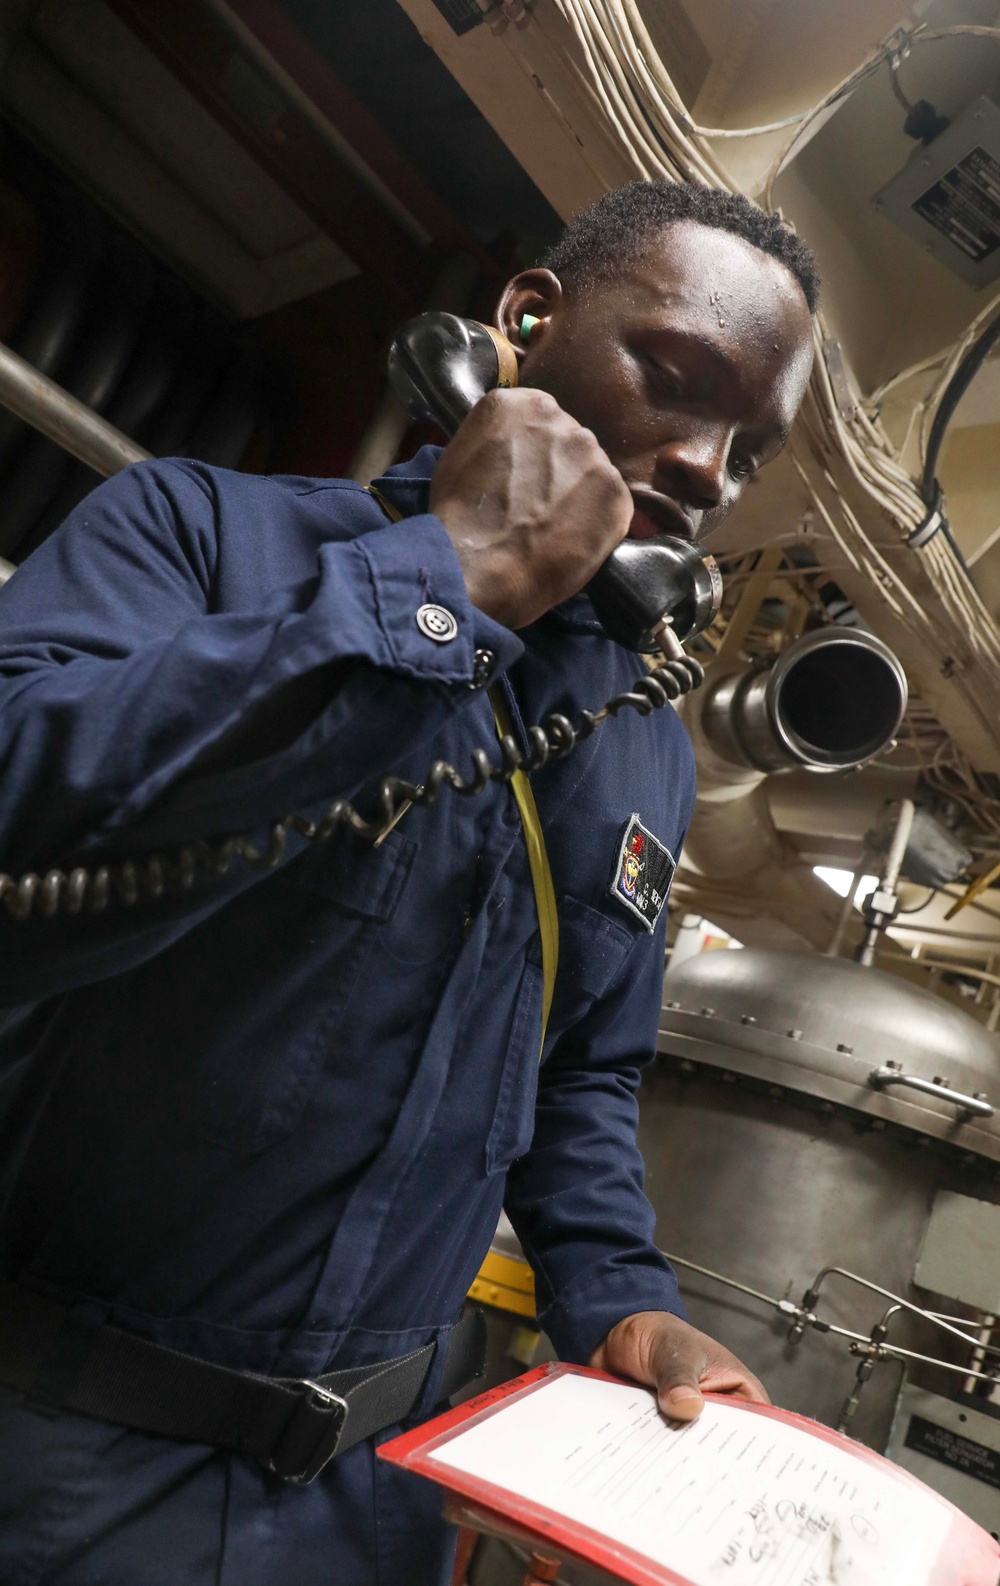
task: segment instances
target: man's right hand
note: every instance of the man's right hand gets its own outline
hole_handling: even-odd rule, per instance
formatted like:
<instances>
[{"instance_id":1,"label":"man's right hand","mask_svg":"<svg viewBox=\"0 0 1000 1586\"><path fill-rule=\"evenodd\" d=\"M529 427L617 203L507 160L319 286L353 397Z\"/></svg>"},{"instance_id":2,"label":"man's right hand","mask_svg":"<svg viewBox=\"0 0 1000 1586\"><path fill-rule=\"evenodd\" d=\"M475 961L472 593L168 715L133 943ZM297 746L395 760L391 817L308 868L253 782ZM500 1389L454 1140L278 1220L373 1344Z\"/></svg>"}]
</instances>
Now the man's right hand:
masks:
<instances>
[{"instance_id":1,"label":"man's right hand","mask_svg":"<svg viewBox=\"0 0 1000 1586\"><path fill-rule=\"evenodd\" d=\"M490 392L474 407L442 454L431 485L430 509L440 518L455 547L472 604L511 630L525 627L555 605L581 590L627 532L635 506L626 484L594 437L544 392L527 388Z\"/></svg>"}]
</instances>

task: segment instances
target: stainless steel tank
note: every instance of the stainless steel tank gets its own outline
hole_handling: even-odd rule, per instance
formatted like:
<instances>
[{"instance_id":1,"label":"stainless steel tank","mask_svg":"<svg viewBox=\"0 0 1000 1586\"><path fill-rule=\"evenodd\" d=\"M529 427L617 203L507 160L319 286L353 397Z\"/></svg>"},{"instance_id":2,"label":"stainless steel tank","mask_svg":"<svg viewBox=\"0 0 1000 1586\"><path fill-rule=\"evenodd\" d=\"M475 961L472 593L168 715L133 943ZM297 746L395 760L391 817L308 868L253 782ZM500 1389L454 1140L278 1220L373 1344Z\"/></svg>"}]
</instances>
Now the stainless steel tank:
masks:
<instances>
[{"instance_id":1,"label":"stainless steel tank","mask_svg":"<svg viewBox=\"0 0 1000 1586\"><path fill-rule=\"evenodd\" d=\"M987 1114L1000 1100L1000 1042L959 1009L899 978L819 955L745 950L713 952L690 959L666 976L658 1061L647 1073L640 1094L640 1142L647 1166L647 1190L658 1214L657 1238L662 1248L776 1297L799 1300L821 1267L840 1265L911 1299L913 1273L935 1192L942 1187L985 1200L1000 1201L1000 1116ZM682 1288L692 1323L730 1346L764 1381L776 1402L835 1425L857 1372L846 1341L809 1331L796 1346L787 1344L788 1322L755 1300L681 1269ZM861 1398L852 1433L880 1450L887 1441L901 1367L879 1363ZM820 1312L828 1319L866 1334L885 1307L878 1298L832 1277L824 1283ZM896 1317L889 1339L921 1353L949 1353L943 1333L918 1320ZM937 1370L922 1379L937 1391L954 1392L962 1380Z\"/></svg>"}]
</instances>

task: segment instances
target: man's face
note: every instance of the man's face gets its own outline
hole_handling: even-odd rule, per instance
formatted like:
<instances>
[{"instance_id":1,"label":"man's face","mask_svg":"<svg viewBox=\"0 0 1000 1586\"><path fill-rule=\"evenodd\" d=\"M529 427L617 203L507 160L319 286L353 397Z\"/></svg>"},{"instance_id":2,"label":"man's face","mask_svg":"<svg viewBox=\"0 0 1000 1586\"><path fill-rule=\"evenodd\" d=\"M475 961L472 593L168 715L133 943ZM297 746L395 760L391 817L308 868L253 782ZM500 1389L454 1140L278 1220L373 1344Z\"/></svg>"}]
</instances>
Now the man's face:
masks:
<instances>
[{"instance_id":1,"label":"man's face","mask_svg":"<svg viewBox=\"0 0 1000 1586\"><path fill-rule=\"evenodd\" d=\"M523 312L540 318L521 364L520 383L545 390L595 435L628 484L637 506L629 534L640 539L664 532L699 540L709 534L734 507L750 477L781 450L806 387L813 351L811 318L803 293L787 267L733 234L684 220L653 233L619 272L587 290L562 290L551 272L535 270L514 278L501 304L500 322L516 345Z\"/></svg>"}]
</instances>

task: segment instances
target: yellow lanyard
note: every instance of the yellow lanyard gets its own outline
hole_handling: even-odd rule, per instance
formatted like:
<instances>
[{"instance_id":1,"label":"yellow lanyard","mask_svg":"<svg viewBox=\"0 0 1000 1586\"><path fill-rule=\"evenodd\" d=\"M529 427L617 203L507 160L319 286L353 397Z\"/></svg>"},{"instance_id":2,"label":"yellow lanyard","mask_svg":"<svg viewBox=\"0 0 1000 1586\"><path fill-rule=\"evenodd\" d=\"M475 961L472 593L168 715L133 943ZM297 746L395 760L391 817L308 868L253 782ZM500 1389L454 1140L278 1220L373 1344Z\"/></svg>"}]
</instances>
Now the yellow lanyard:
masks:
<instances>
[{"instance_id":1,"label":"yellow lanyard","mask_svg":"<svg viewBox=\"0 0 1000 1586\"><path fill-rule=\"evenodd\" d=\"M559 953L559 929L553 881L540 819L529 779L523 771L517 770L509 782L519 811L527 849L541 937L543 984L543 996L540 1053L541 1058L555 987ZM488 691L499 738L513 734L507 708L498 687ZM377 489L367 488L392 521L399 522L402 515Z\"/></svg>"},{"instance_id":2,"label":"yellow lanyard","mask_svg":"<svg viewBox=\"0 0 1000 1586\"><path fill-rule=\"evenodd\" d=\"M541 823L529 778L523 770L516 770L510 783L519 811L527 849L541 937L543 984L543 996L540 1059L542 1054L555 986L559 953L559 927L553 881ZM497 687L488 692L495 719L498 738L513 734L506 705Z\"/></svg>"}]
</instances>

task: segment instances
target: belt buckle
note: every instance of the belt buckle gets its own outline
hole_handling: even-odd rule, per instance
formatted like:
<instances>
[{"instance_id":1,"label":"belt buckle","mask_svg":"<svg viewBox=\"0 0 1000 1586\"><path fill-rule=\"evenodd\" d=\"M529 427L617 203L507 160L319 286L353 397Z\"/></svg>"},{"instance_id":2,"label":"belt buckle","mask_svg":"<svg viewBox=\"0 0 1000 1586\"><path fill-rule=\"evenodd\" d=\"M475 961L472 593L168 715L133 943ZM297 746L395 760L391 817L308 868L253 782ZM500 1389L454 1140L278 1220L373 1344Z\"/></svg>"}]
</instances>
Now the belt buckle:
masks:
<instances>
[{"instance_id":1,"label":"belt buckle","mask_svg":"<svg viewBox=\"0 0 1000 1586\"><path fill-rule=\"evenodd\" d=\"M321 1432L303 1469L293 1472L281 1471L278 1459L272 1458L272 1467L284 1479L295 1485L306 1485L316 1478L337 1453L348 1415L348 1404L344 1398L311 1379L300 1379L298 1386L305 1390L282 1440L294 1433L296 1425L303 1415L308 1416L317 1412L333 1412Z\"/></svg>"}]
</instances>

